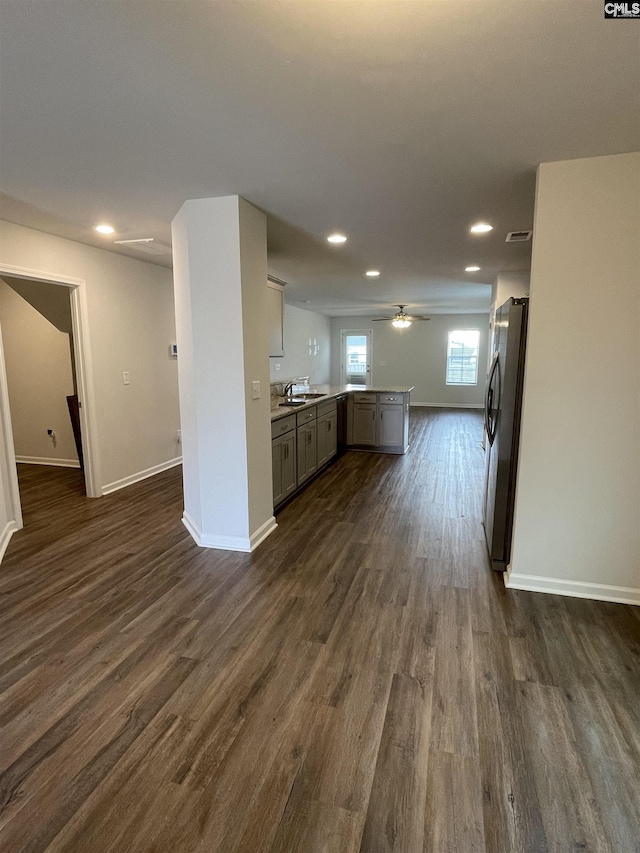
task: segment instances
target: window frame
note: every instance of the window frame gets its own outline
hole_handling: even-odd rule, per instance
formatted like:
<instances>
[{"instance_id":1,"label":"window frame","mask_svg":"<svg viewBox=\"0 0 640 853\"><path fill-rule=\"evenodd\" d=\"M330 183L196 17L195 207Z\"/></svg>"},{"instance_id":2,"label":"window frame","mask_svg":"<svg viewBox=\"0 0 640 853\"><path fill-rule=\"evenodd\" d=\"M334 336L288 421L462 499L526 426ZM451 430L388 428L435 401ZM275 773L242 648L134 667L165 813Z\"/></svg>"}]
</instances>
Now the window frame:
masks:
<instances>
[{"instance_id":1,"label":"window frame","mask_svg":"<svg viewBox=\"0 0 640 853\"><path fill-rule=\"evenodd\" d=\"M452 387L474 387L478 386L479 374L480 336L480 329L476 328L456 328L448 330L447 337L445 368L445 385ZM475 332L477 336L475 347L475 381L471 382L461 381L451 381L450 376L451 348L452 336L457 334ZM461 366L461 372L465 369ZM473 356L469 356L466 358L473 358Z\"/></svg>"}]
</instances>

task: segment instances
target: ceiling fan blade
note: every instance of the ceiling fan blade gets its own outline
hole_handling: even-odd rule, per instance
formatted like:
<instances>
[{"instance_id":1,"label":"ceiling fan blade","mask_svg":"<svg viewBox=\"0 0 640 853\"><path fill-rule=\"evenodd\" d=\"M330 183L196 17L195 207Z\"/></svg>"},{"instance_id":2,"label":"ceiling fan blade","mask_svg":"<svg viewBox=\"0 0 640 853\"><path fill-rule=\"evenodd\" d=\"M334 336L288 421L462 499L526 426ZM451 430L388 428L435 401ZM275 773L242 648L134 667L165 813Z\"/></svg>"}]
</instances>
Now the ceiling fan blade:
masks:
<instances>
[{"instance_id":1,"label":"ceiling fan blade","mask_svg":"<svg viewBox=\"0 0 640 853\"><path fill-rule=\"evenodd\" d=\"M394 319L393 317L389 317L385 318L373 318L372 320L373 322L386 321L390 321Z\"/></svg>"}]
</instances>

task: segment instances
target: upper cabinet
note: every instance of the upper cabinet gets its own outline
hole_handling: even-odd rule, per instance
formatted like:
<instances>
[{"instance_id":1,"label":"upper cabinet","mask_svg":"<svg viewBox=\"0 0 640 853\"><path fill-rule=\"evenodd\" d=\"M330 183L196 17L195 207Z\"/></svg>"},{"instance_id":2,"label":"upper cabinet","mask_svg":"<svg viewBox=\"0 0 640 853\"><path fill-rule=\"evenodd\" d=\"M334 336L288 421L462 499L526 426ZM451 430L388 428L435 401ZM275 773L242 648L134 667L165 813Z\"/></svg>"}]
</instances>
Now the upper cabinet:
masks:
<instances>
[{"instance_id":1,"label":"upper cabinet","mask_svg":"<svg viewBox=\"0 0 640 853\"><path fill-rule=\"evenodd\" d=\"M284 357L284 283L268 277L267 286L268 290L267 295L267 319L269 331L269 357Z\"/></svg>"}]
</instances>

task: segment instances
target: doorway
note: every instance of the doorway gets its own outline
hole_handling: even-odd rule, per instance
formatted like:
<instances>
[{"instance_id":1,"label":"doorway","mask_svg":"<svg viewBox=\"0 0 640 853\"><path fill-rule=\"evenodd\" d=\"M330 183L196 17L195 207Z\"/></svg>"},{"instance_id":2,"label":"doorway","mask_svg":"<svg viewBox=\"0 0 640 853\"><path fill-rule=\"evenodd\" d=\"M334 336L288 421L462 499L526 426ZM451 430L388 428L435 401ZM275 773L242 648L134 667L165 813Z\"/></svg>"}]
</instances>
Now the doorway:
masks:
<instances>
[{"instance_id":1,"label":"doorway","mask_svg":"<svg viewBox=\"0 0 640 853\"><path fill-rule=\"evenodd\" d=\"M77 398L77 408L72 400L68 405L76 408L76 423L83 452L85 492L88 497L101 496L99 473L95 443L95 408L93 398L88 340L85 281L81 280L8 265L0 263L0 278L8 277L17 281L43 283L64 287L69 295L71 316L70 338L73 342L73 360L77 393L69 396ZM2 432L0 467L2 474L6 511L13 532L23 526L22 508L18 483L15 448L9 398L4 346L0 328L0 425ZM69 416L74 420L74 413Z\"/></svg>"},{"instance_id":2,"label":"doorway","mask_svg":"<svg viewBox=\"0 0 640 853\"><path fill-rule=\"evenodd\" d=\"M341 330L341 380L342 384L361 386L372 384L371 363L371 353L372 330Z\"/></svg>"}]
</instances>

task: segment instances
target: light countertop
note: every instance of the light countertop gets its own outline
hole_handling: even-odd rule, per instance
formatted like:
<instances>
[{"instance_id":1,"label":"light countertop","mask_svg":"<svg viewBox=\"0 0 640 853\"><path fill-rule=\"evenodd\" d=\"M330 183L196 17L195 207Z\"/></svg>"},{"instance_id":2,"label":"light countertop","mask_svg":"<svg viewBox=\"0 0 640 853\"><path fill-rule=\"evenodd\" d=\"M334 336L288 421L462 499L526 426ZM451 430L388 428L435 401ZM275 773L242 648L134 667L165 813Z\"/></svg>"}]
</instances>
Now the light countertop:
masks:
<instances>
[{"instance_id":1,"label":"light countertop","mask_svg":"<svg viewBox=\"0 0 640 853\"><path fill-rule=\"evenodd\" d=\"M415 386L394 386L371 385L366 386L356 385L312 385L306 393L315 393L323 395L300 406L280 406L278 401L282 399L278 397L272 398L271 417L272 421L317 404L325 402L340 395L353 392L362 393L366 392L377 393L409 393Z\"/></svg>"}]
</instances>

